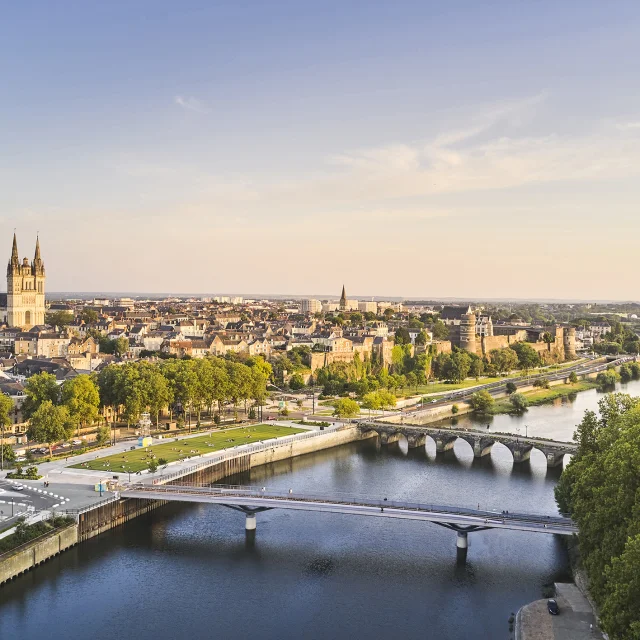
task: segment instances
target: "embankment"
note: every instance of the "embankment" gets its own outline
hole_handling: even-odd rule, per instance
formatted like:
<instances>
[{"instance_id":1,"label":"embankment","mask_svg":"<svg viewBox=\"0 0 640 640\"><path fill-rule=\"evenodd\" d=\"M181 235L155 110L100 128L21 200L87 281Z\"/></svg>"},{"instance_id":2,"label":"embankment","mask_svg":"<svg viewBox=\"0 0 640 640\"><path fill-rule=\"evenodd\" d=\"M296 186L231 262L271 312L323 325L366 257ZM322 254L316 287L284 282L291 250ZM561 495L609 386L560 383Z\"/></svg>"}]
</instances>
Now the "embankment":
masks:
<instances>
[{"instance_id":1,"label":"embankment","mask_svg":"<svg viewBox=\"0 0 640 640\"><path fill-rule=\"evenodd\" d=\"M94 537L163 505L165 501L152 501L141 499L126 499L126 491L123 497L115 496L84 509L67 512L76 517L77 523L46 535L0 556L0 584L18 576L74 545ZM230 451L225 454L225 459L219 461L219 455L210 461L205 460L193 466L156 479L154 483L211 483L258 466L342 445L361 439L357 427L343 427L333 430L303 434L302 438L290 437L253 447L251 452L247 453Z\"/></svg>"}]
</instances>

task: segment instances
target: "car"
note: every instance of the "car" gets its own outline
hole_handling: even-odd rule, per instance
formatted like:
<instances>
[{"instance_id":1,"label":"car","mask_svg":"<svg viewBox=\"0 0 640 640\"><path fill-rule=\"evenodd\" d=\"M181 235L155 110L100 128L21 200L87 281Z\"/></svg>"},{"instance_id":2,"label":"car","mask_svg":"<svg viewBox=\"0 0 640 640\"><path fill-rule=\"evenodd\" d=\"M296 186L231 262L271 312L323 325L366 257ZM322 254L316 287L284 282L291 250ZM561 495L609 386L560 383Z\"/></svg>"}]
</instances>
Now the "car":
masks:
<instances>
[{"instance_id":1,"label":"car","mask_svg":"<svg viewBox=\"0 0 640 640\"><path fill-rule=\"evenodd\" d=\"M24 456L20 456L15 458L15 462L23 462L27 461L27 458Z\"/></svg>"},{"instance_id":2,"label":"car","mask_svg":"<svg viewBox=\"0 0 640 640\"><path fill-rule=\"evenodd\" d=\"M72 444L77 446L82 444L82 441L77 439L74 439L72 442Z\"/></svg>"},{"instance_id":3,"label":"car","mask_svg":"<svg viewBox=\"0 0 640 640\"><path fill-rule=\"evenodd\" d=\"M554 599L549 599L547 602L547 607L549 614L554 615L558 615L559 613L559 608L556 600Z\"/></svg>"},{"instance_id":4,"label":"car","mask_svg":"<svg viewBox=\"0 0 640 640\"><path fill-rule=\"evenodd\" d=\"M13 488L16 490L20 491L24 490L24 486L22 485L15 485Z\"/></svg>"}]
</instances>

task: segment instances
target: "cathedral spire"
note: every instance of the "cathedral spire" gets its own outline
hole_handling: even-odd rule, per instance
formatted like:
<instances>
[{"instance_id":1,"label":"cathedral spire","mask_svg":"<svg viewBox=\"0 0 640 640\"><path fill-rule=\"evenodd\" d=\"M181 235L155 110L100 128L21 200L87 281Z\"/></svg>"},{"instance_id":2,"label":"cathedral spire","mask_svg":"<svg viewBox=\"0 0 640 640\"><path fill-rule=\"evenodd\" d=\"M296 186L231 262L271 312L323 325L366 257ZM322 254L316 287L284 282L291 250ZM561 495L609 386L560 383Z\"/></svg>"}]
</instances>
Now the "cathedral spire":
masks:
<instances>
[{"instance_id":1,"label":"cathedral spire","mask_svg":"<svg viewBox=\"0 0 640 640\"><path fill-rule=\"evenodd\" d=\"M17 244L17 240L15 231L14 230L13 241L11 260L13 264L14 260L19 263L19 258Z\"/></svg>"},{"instance_id":2,"label":"cathedral spire","mask_svg":"<svg viewBox=\"0 0 640 640\"><path fill-rule=\"evenodd\" d=\"M39 240L39 236L37 236L35 252L35 261L41 260L41 256Z\"/></svg>"}]
</instances>

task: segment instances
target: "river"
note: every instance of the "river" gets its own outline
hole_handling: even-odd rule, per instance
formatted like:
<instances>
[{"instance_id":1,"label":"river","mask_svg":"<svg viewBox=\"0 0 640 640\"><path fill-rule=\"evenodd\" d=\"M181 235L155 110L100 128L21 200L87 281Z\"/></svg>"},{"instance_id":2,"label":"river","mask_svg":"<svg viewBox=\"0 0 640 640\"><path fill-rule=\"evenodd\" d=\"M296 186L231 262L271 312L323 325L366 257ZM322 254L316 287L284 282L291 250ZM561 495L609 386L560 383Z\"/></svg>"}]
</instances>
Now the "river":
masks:
<instances>
[{"instance_id":1,"label":"river","mask_svg":"<svg viewBox=\"0 0 640 640\"><path fill-rule=\"evenodd\" d=\"M259 514L256 541L246 541L243 514L215 505L170 505L78 546L0 589L0 638L9 640L220 639L426 639L489 639L509 637L508 616L524 604L541 596L544 585L569 578L567 557L562 542L550 535L504 531L473 532L466 565L456 564L456 533L428 523L276 510ZM360 442L262 467L227 481L303 491L341 492L492 508L556 514L553 491L560 469L547 470L543 455L535 451L528 463L514 467L509 450L497 444L489 457L475 461L470 446L458 439L453 451L437 456L431 440L424 449L408 451L404 442L380 448L375 441ZM516 432L527 424L531 435L569 439L585 408L596 408L600 395L593 391L579 394L575 401L531 408L525 417L497 416L490 425L491 430ZM621 389L640 394L640 381Z\"/></svg>"}]
</instances>

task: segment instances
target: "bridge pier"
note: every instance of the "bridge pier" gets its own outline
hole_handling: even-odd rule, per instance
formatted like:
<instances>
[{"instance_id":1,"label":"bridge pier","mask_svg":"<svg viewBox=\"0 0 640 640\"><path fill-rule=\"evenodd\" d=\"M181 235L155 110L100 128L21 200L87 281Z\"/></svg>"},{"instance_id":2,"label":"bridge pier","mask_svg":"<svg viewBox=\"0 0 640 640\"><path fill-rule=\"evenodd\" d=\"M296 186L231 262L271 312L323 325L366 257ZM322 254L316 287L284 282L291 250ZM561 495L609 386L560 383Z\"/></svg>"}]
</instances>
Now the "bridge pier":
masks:
<instances>
[{"instance_id":1,"label":"bridge pier","mask_svg":"<svg viewBox=\"0 0 640 640\"><path fill-rule=\"evenodd\" d=\"M490 454L495 441L487 438L477 438L473 440L473 450L475 458L480 458Z\"/></svg>"},{"instance_id":2,"label":"bridge pier","mask_svg":"<svg viewBox=\"0 0 640 640\"><path fill-rule=\"evenodd\" d=\"M424 447L426 443L426 434L418 434L414 435L408 435L407 438L408 444L408 448L411 449L422 447Z\"/></svg>"},{"instance_id":3,"label":"bridge pier","mask_svg":"<svg viewBox=\"0 0 640 640\"><path fill-rule=\"evenodd\" d=\"M402 434L397 432L390 434L386 432L382 432L379 436L380 443L383 445L387 445L396 442L400 440Z\"/></svg>"},{"instance_id":4,"label":"bridge pier","mask_svg":"<svg viewBox=\"0 0 640 640\"><path fill-rule=\"evenodd\" d=\"M245 528L246 532L255 532L256 528L256 517L255 513L246 513Z\"/></svg>"},{"instance_id":5,"label":"bridge pier","mask_svg":"<svg viewBox=\"0 0 640 640\"><path fill-rule=\"evenodd\" d=\"M546 450L542 450L545 455L547 462L547 468L552 468L563 465L564 456L565 454L554 451Z\"/></svg>"},{"instance_id":6,"label":"bridge pier","mask_svg":"<svg viewBox=\"0 0 640 640\"><path fill-rule=\"evenodd\" d=\"M466 562L468 551L468 536L467 532L458 531L457 536L456 548L457 564L465 564Z\"/></svg>"},{"instance_id":7,"label":"bridge pier","mask_svg":"<svg viewBox=\"0 0 640 640\"><path fill-rule=\"evenodd\" d=\"M436 445L436 453L443 453L453 449L457 436L453 436L445 437L439 435L434 437Z\"/></svg>"},{"instance_id":8,"label":"bridge pier","mask_svg":"<svg viewBox=\"0 0 640 640\"><path fill-rule=\"evenodd\" d=\"M531 450L533 449L533 445L526 444L517 442L519 443L504 444L511 450L513 457L513 462L516 463L527 462L530 458Z\"/></svg>"}]
</instances>

